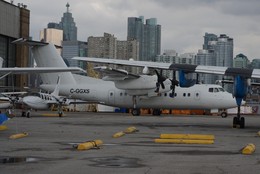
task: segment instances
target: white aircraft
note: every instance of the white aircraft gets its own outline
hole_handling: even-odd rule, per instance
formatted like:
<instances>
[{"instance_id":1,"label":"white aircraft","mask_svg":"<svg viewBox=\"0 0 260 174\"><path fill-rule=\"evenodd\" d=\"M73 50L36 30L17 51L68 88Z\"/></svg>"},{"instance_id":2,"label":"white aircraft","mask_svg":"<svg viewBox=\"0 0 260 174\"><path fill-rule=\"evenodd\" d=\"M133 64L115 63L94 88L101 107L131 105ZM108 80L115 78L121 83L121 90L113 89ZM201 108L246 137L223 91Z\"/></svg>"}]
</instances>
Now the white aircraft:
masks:
<instances>
[{"instance_id":1,"label":"white aircraft","mask_svg":"<svg viewBox=\"0 0 260 174\"><path fill-rule=\"evenodd\" d=\"M85 71L78 67L53 67L55 66L49 67L12 67L4 68L2 67L3 63L3 59L4 58L0 57L0 73L5 73L0 78L1 79L5 77L10 74L20 74L37 73L41 73L68 72L85 72ZM0 98L0 109L8 109L13 108L15 103L19 103L19 97L11 96L12 95L24 94L24 92L4 92L2 96Z\"/></svg>"},{"instance_id":2,"label":"white aircraft","mask_svg":"<svg viewBox=\"0 0 260 174\"><path fill-rule=\"evenodd\" d=\"M160 109L216 109L220 108L223 109L236 107L236 103L231 94L225 91L221 86L215 85L201 85L197 84L189 88L181 88L177 86L174 80L170 80L165 78L159 74L153 76L147 75L136 75L130 74L124 70L117 70L109 68L100 67L99 70L108 74L103 80L75 74L69 72L61 73L60 94L85 101L119 107L132 108L132 115L140 115L140 108L154 108L153 115L160 115ZM66 65L60 56L58 55L54 45L45 43L46 44L33 42L32 47L32 51L38 67L44 67L53 66L66 67ZM41 88L48 91L53 91L55 87L55 83L58 75L57 73L51 74L41 74L43 84ZM29 46L31 41L28 41Z\"/></svg>"},{"instance_id":3,"label":"white aircraft","mask_svg":"<svg viewBox=\"0 0 260 174\"><path fill-rule=\"evenodd\" d=\"M44 110L49 109L53 105L57 105L58 107L58 113L60 117L63 115L62 108L63 105L66 104L66 98L64 97L59 96L59 89L60 81L60 77L58 77L58 80L56 86L54 90L51 94L39 92L37 93L33 93L29 95L24 97L21 99L21 103L27 108L27 112L23 111L21 116L25 116L30 117L30 109L40 110Z\"/></svg>"}]
</instances>

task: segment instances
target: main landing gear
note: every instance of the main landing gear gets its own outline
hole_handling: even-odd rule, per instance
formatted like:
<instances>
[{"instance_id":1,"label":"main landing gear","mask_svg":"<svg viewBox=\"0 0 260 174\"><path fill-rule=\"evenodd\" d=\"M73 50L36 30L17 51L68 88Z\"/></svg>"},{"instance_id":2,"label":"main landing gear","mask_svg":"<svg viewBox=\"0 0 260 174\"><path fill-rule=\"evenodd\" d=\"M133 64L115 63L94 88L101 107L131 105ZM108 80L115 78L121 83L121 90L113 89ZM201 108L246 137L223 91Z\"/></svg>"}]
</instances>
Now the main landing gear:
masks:
<instances>
[{"instance_id":1,"label":"main landing gear","mask_svg":"<svg viewBox=\"0 0 260 174\"><path fill-rule=\"evenodd\" d=\"M238 106L238 109L237 116L233 118L233 128L245 128L245 118L244 117L240 117L240 106Z\"/></svg>"},{"instance_id":2,"label":"main landing gear","mask_svg":"<svg viewBox=\"0 0 260 174\"><path fill-rule=\"evenodd\" d=\"M26 111L22 111L22 115L20 116L30 118L30 111L24 112Z\"/></svg>"}]
</instances>

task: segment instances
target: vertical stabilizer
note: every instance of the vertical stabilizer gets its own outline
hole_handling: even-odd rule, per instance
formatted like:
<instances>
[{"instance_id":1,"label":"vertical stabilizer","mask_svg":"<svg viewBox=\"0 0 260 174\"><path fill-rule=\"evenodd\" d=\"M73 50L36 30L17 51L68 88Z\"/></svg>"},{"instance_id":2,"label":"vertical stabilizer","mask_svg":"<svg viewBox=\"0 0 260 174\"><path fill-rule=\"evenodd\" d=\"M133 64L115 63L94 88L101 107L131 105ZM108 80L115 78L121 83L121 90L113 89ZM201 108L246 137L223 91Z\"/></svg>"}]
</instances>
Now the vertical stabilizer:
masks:
<instances>
[{"instance_id":1,"label":"vertical stabilizer","mask_svg":"<svg viewBox=\"0 0 260 174\"><path fill-rule=\"evenodd\" d=\"M50 43L51 44L49 44L42 46L34 46L32 49L33 56L36 62L38 67L67 67L67 66L62 58L58 53L54 45ZM60 76L61 80L60 84L76 84L75 80L71 72L65 72L63 73L44 73L40 74L43 84L56 84L57 82L58 77Z\"/></svg>"}]
</instances>

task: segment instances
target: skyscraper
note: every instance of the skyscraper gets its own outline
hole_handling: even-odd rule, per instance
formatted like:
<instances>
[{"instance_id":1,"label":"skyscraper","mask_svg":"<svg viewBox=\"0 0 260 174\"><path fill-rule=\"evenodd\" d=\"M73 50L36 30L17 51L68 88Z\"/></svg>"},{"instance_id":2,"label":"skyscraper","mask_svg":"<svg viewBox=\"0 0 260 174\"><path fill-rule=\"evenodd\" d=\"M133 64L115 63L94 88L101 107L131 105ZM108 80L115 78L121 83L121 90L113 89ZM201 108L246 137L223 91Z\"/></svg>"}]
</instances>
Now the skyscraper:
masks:
<instances>
[{"instance_id":1,"label":"skyscraper","mask_svg":"<svg viewBox=\"0 0 260 174\"><path fill-rule=\"evenodd\" d=\"M161 25L157 25L157 19L155 18L147 19L145 25L144 22L144 18L142 17L137 18L135 17L129 17L128 20L128 25L127 40L136 39L139 43L139 59L145 61L155 61L156 55L160 55L161 45Z\"/></svg>"},{"instance_id":2,"label":"skyscraper","mask_svg":"<svg viewBox=\"0 0 260 174\"><path fill-rule=\"evenodd\" d=\"M75 21L74 23L74 18L72 17L72 13L69 12L69 8L70 6L68 2L66 5L67 9L68 10L64 13L62 19L61 17L61 22L59 23L60 27L63 31L63 40L66 41L76 41L77 39L77 29Z\"/></svg>"},{"instance_id":3,"label":"skyscraper","mask_svg":"<svg viewBox=\"0 0 260 174\"><path fill-rule=\"evenodd\" d=\"M214 34L209 33L205 33L204 39L203 50L199 50L198 54L197 55L196 64L200 65L217 66L233 67L233 38L228 37L226 34L222 34L218 37ZM216 80L222 79L222 76L216 75L205 75L201 78L204 83L215 83Z\"/></svg>"}]
</instances>

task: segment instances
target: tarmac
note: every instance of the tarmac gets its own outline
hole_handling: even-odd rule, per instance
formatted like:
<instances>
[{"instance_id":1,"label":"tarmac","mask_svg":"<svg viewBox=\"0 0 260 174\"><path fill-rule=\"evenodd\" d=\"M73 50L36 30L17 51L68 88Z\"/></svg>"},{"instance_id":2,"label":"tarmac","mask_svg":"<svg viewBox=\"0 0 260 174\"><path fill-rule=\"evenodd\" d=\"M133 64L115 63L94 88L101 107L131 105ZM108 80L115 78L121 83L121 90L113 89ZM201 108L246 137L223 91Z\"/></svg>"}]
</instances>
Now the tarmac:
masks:
<instances>
[{"instance_id":1,"label":"tarmac","mask_svg":"<svg viewBox=\"0 0 260 174\"><path fill-rule=\"evenodd\" d=\"M32 112L31 118L19 117L15 117L4 124L9 128L0 132L0 173L3 174L29 174L33 173L42 174L52 173L73 174L100 173L113 174L118 173L139 174L165 174L169 173L178 174L200 174L251 173L259 173L260 169L260 138L257 134L260 129L260 116L245 116L246 122L246 129L232 128L233 115L226 118L218 116L195 115L189 116L178 115L144 116L134 116L124 113L102 113L80 112L68 112L61 118L48 115L43 116L43 112ZM179 134L209 134L215 136L214 144L165 144L155 143L154 139L159 138L161 134L168 134L166 133ZM104 144L97 148L79 151L75 148L77 144L88 141L96 140L97 139L102 140ZM116 133L122 131L131 126L136 127L139 131L116 138L111 137ZM241 149L249 143L253 143L256 147L256 151L250 155L245 155L241 154ZM23 132L29 133L27 137L16 139L10 139L9 136Z\"/></svg>"}]
</instances>

